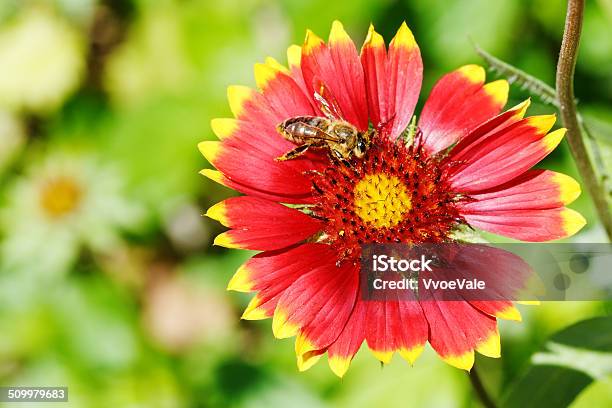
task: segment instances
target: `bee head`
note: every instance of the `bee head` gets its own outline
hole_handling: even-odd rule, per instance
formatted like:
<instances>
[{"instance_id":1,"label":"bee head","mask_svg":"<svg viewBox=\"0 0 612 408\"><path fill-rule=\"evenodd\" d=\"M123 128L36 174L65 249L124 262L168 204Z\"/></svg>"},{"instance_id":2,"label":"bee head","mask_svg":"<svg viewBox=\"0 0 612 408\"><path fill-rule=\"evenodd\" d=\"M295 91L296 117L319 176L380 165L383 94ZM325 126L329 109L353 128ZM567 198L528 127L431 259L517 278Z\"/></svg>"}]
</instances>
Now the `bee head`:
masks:
<instances>
[{"instance_id":1,"label":"bee head","mask_svg":"<svg viewBox=\"0 0 612 408\"><path fill-rule=\"evenodd\" d=\"M363 158L370 144L370 138L368 133L361 133L360 131L357 135L355 146L353 150L353 154L354 154L356 158Z\"/></svg>"}]
</instances>

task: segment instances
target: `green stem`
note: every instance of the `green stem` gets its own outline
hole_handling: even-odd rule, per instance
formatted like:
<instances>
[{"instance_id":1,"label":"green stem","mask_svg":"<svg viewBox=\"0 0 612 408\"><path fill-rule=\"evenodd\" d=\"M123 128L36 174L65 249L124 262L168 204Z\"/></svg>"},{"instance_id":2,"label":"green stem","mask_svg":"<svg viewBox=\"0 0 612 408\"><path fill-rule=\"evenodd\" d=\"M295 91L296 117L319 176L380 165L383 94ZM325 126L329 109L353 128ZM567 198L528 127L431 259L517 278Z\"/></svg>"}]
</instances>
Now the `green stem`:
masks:
<instances>
[{"instance_id":1,"label":"green stem","mask_svg":"<svg viewBox=\"0 0 612 408\"><path fill-rule=\"evenodd\" d=\"M586 189L592 198L598 215L602 223L610 241L612 241L612 213L603 184L599 182L585 145L582 134L577 112L574 94L573 80L582 26L584 7L584 0L568 0L567 10L564 33L557 66L556 82L557 98L563 124L567 129L567 141Z\"/></svg>"},{"instance_id":2,"label":"green stem","mask_svg":"<svg viewBox=\"0 0 612 408\"><path fill-rule=\"evenodd\" d=\"M497 407L493 400L488 393L484 387L481 381L475 365L471 369L468 374L472 387L478 396L481 402L485 408L495 408Z\"/></svg>"}]
</instances>

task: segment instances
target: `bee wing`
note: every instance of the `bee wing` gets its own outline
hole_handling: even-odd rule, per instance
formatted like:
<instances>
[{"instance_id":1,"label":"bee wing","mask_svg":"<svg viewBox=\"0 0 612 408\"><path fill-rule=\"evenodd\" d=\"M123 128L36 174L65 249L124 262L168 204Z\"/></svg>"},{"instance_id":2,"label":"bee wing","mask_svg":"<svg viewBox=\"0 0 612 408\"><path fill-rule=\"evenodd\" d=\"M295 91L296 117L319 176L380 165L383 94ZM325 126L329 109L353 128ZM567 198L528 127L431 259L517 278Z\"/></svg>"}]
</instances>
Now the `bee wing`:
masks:
<instances>
[{"instance_id":1,"label":"bee wing","mask_svg":"<svg viewBox=\"0 0 612 408\"><path fill-rule=\"evenodd\" d=\"M322 113L330 120L343 120L344 117L337 101L329 89L319 77L315 77L313 80L314 96L315 101L317 101L317 106Z\"/></svg>"},{"instance_id":2,"label":"bee wing","mask_svg":"<svg viewBox=\"0 0 612 408\"><path fill-rule=\"evenodd\" d=\"M301 135L300 134L300 138L304 140L322 140L326 141L339 142L341 141L339 137L332 135L317 127L308 124L304 122L298 122L299 124L312 131L317 136Z\"/></svg>"}]
</instances>

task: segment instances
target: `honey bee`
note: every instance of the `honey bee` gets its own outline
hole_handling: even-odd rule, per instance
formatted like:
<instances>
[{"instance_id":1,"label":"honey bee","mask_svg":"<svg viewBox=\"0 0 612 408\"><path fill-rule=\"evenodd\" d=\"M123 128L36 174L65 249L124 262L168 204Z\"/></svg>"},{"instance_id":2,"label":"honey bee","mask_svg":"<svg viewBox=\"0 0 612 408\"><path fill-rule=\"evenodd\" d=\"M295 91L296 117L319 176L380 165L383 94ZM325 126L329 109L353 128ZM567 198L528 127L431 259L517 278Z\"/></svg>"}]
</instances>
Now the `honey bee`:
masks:
<instances>
[{"instance_id":1,"label":"honey bee","mask_svg":"<svg viewBox=\"0 0 612 408\"><path fill-rule=\"evenodd\" d=\"M293 159L302 155L310 148L326 149L335 158L346 161L353 157L360 158L364 157L377 130L373 129L364 132L359 130L353 125L344 119L336 100L323 83L316 79L314 97L319 109L326 117L312 116L299 116L290 118L277 125L277 131L287 140L298 145L298 146L279 157L275 160L281 161Z\"/></svg>"}]
</instances>

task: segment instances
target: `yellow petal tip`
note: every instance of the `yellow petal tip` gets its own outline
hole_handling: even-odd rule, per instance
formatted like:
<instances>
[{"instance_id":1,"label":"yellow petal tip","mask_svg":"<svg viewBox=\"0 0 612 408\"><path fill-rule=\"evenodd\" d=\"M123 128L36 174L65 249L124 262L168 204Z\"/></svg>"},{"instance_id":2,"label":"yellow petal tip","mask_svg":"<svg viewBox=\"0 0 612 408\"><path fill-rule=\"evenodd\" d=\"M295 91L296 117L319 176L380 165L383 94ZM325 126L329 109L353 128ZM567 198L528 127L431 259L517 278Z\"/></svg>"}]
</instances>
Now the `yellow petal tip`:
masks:
<instances>
[{"instance_id":1,"label":"yellow petal tip","mask_svg":"<svg viewBox=\"0 0 612 408\"><path fill-rule=\"evenodd\" d=\"M507 102L509 90L509 84L507 80L502 79L485 84L483 88L485 92L489 95L495 104L503 107Z\"/></svg>"},{"instance_id":2,"label":"yellow petal tip","mask_svg":"<svg viewBox=\"0 0 612 408\"><path fill-rule=\"evenodd\" d=\"M536 129L537 132L543 134L547 133L553 126L556 120L556 114L550 114L548 115L542 115L532 116L525 119L526 123L530 126Z\"/></svg>"},{"instance_id":3,"label":"yellow petal tip","mask_svg":"<svg viewBox=\"0 0 612 408\"><path fill-rule=\"evenodd\" d=\"M476 346L476 351L483 355L494 358L499 358L501 355L501 348L499 332L496 329L491 335L482 342Z\"/></svg>"},{"instance_id":4,"label":"yellow petal tip","mask_svg":"<svg viewBox=\"0 0 612 408\"><path fill-rule=\"evenodd\" d=\"M309 352L302 355L297 355L297 365L299 372L303 372L309 369L313 366L319 361L322 356L322 354L314 352Z\"/></svg>"},{"instance_id":5,"label":"yellow petal tip","mask_svg":"<svg viewBox=\"0 0 612 408\"><path fill-rule=\"evenodd\" d=\"M555 149L564 137L566 133L566 128L560 128L546 135L542 140L545 147L546 151L551 151ZM554 119L553 122L554 124ZM552 128L552 123L551 125Z\"/></svg>"},{"instance_id":6,"label":"yellow petal tip","mask_svg":"<svg viewBox=\"0 0 612 408\"><path fill-rule=\"evenodd\" d=\"M254 67L254 73L255 79L257 86L260 90L264 90L269 82L273 80L276 76L278 71L277 71L271 66L266 64L258 63Z\"/></svg>"},{"instance_id":7,"label":"yellow petal tip","mask_svg":"<svg viewBox=\"0 0 612 408\"><path fill-rule=\"evenodd\" d=\"M538 300L517 300L516 303L518 304L532 306L538 306L542 303Z\"/></svg>"},{"instance_id":8,"label":"yellow petal tip","mask_svg":"<svg viewBox=\"0 0 612 408\"><path fill-rule=\"evenodd\" d=\"M297 334L299 327L293 323L289 322L286 313L277 306L273 317L272 328L274 336L279 339L288 338L293 336Z\"/></svg>"},{"instance_id":9,"label":"yellow petal tip","mask_svg":"<svg viewBox=\"0 0 612 408\"><path fill-rule=\"evenodd\" d=\"M472 83L484 83L486 75L484 68L482 66L474 64L468 64L470 65L465 65L461 67L457 70L461 75L467 79Z\"/></svg>"},{"instance_id":10,"label":"yellow petal tip","mask_svg":"<svg viewBox=\"0 0 612 408\"><path fill-rule=\"evenodd\" d=\"M291 73L290 72L287 67L278 62L275 58L271 57L267 57L265 60L265 64L275 71L278 71L287 74Z\"/></svg>"},{"instance_id":11,"label":"yellow petal tip","mask_svg":"<svg viewBox=\"0 0 612 408\"><path fill-rule=\"evenodd\" d=\"M569 176L561 173L555 173L553 177L553 182L558 186L559 196L559 200L564 204L568 204L572 202L581 195L581 189L580 185L576 180Z\"/></svg>"},{"instance_id":12,"label":"yellow petal tip","mask_svg":"<svg viewBox=\"0 0 612 408\"><path fill-rule=\"evenodd\" d=\"M391 360L393 355L393 351L383 351L370 349L372 354L374 355L376 359L377 359L384 364L388 364Z\"/></svg>"},{"instance_id":13,"label":"yellow petal tip","mask_svg":"<svg viewBox=\"0 0 612 408\"><path fill-rule=\"evenodd\" d=\"M413 365L424 350L424 344L422 345L418 345L413 347L409 349L403 348L399 351L400 356L410 363L410 365Z\"/></svg>"},{"instance_id":14,"label":"yellow petal tip","mask_svg":"<svg viewBox=\"0 0 612 408\"><path fill-rule=\"evenodd\" d=\"M287 50L287 55L288 63L290 67L299 67L301 62L301 58L302 48L301 46L295 44L290 46Z\"/></svg>"},{"instance_id":15,"label":"yellow petal tip","mask_svg":"<svg viewBox=\"0 0 612 408\"><path fill-rule=\"evenodd\" d=\"M198 148L204 157L212 164L214 164L217 157L221 149L221 143L217 141L203 141L198 144Z\"/></svg>"},{"instance_id":16,"label":"yellow petal tip","mask_svg":"<svg viewBox=\"0 0 612 408\"><path fill-rule=\"evenodd\" d=\"M531 98L529 98L512 108L512 109L516 111L517 112L517 116L522 119L531 103Z\"/></svg>"},{"instance_id":17,"label":"yellow petal tip","mask_svg":"<svg viewBox=\"0 0 612 408\"><path fill-rule=\"evenodd\" d=\"M474 354L473 350L471 350L459 355L450 355L442 357L442 360L448 364L460 369L467 370L465 371L470 371L473 366L474 362Z\"/></svg>"},{"instance_id":18,"label":"yellow petal tip","mask_svg":"<svg viewBox=\"0 0 612 408\"><path fill-rule=\"evenodd\" d=\"M500 311L495 314L495 317L506 320L521 321L522 317L519 310L513 305L509 305L509 306Z\"/></svg>"},{"instance_id":19,"label":"yellow petal tip","mask_svg":"<svg viewBox=\"0 0 612 408\"><path fill-rule=\"evenodd\" d=\"M228 224L227 223L226 214L226 207L225 202L219 202L208 209L205 215L210 218L220 222L224 225Z\"/></svg>"},{"instance_id":20,"label":"yellow petal tip","mask_svg":"<svg viewBox=\"0 0 612 408\"><path fill-rule=\"evenodd\" d=\"M198 173L208 178L213 181L218 183L225 186L225 182L224 177L221 172L218 171L213 169L203 169Z\"/></svg>"},{"instance_id":21,"label":"yellow petal tip","mask_svg":"<svg viewBox=\"0 0 612 408\"><path fill-rule=\"evenodd\" d=\"M332 44L352 42L350 38L346 32L342 23L337 20L333 20L332 26L329 37L329 43Z\"/></svg>"},{"instance_id":22,"label":"yellow petal tip","mask_svg":"<svg viewBox=\"0 0 612 408\"><path fill-rule=\"evenodd\" d=\"M261 320L266 319L270 317L267 313L265 309L261 307L261 300L257 294L249 303L246 308L241 317L241 319L246 320Z\"/></svg>"},{"instance_id":23,"label":"yellow petal tip","mask_svg":"<svg viewBox=\"0 0 612 408\"><path fill-rule=\"evenodd\" d=\"M240 248L231 238L231 237L227 231L216 236L214 240L213 245L220 246L228 248Z\"/></svg>"},{"instance_id":24,"label":"yellow petal tip","mask_svg":"<svg viewBox=\"0 0 612 408\"><path fill-rule=\"evenodd\" d=\"M211 128L217 137L221 140L228 138L237 129L238 125L238 121L232 118L216 118L211 120Z\"/></svg>"},{"instance_id":25,"label":"yellow petal tip","mask_svg":"<svg viewBox=\"0 0 612 408\"><path fill-rule=\"evenodd\" d=\"M351 360L350 358L337 356L333 356L328 358L328 363L330 368L335 375L341 378L345 375L348 370L350 366Z\"/></svg>"},{"instance_id":26,"label":"yellow petal tip","mask_svg":"<svg viewBox=\"0 0 612 408\"><path fill-rule=\"evenodd\" d=\"M227 92L228 101L230 106L230 109L236 118L240 116L243 111L245 105L253 96L255 90L245 86L237 85L232 85L228 87Z\"/></svg>"},{"instance_id":27,"label":"yellow petal tip","mask_svg":"<svg viewBox=\"0 0 612 408\"><path fill-rule=\"evenodd\" d=\"M305 41L302 50L305 55L310 55L313 51L314 49L323 45L323 43L322 39L315 34L311 30L307 30Z\"/></svg>"},{"instance_id":28,"label":"yellow petal tip","mask_svg":"<svg viewBox=\"0 0 612 408\"><path fill-rule=\"evenodd\" d=\"M304 334L300 333L301 334L296 337L295 346L295 351L297 356L302 355L308 352L316 349L315 345L311 343L308 339Z\"/></svg>"},{"instance_id":29,"label":"yellow petal tip","mask_svg":"<svg viewBox=\"0 0 612 408\"><path fill-rule=\"evenodd\" d=\"M248 268L242 264L230 280L227 286L227 290L235 291L240 292L251 292L253 289L253 283L250 279L250 272Z\"/></svg>"},{"instance_id":30,"label":"yellow petal tip","mask_svg":"<svg viewBox=\"0 0 612 408\"><path fill-rule=\"evenodd\" d=\"M384 47L384 40L382 36L376 32L373 24L370 24L366 38L364 42L363 48L369 47L376 48L380 47Z\"/></svg>"},{"instance_id":31,"label":"yellow petal tip","mask_svg":"<svg viewBox=\"0 0 612 408\"><path fill-rule=\"evenodd\" d=\"M411 31L405 21L401 25L391 43L391 47L401 47L411 49L417 46L415 39Z\"/></svg>"},{"instance_id":32,"label":"yellow petal tip","mask_svg":"<svg viewBox=\"0 0 612 408\"><path fill-rule=\"evenodd\" d=\"M576 211L569 208L564 208L562 214L563 224L563 228L567 237L574 235L586 225L586 220L581 214Z\"/></svg>"}]
</instances>

